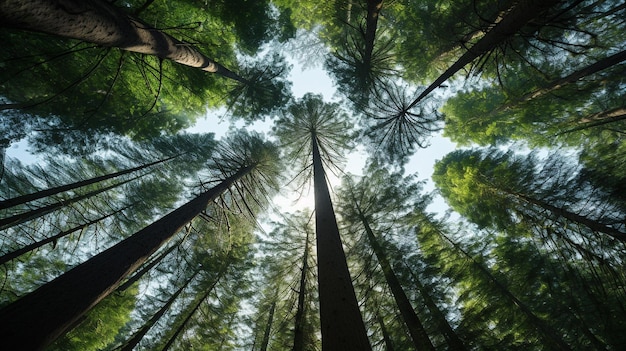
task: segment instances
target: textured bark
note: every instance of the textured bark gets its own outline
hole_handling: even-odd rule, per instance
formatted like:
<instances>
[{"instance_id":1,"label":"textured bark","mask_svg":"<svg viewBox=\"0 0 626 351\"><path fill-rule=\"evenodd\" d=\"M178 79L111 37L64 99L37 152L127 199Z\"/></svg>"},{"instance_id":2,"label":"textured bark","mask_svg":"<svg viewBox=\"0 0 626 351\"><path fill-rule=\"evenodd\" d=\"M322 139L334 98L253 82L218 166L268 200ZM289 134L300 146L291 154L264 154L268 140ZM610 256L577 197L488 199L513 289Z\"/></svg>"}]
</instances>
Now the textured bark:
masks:
<instances>
[{"instance_id":1,"label":"textured bark","mask_svg":"<svg viewBox=\"0 0 626 351\"><path fill-rule=\"evenodd\" d=\"M322 343L322 350L327 351L341 350L346 351L362 351L371 350L365 327L361 315L345 257L333 207L321 159L316 134L312 133L316 230L319 296Z\"/></svg>"},{"instance_id":2,"label":"textured bark","mask_svg":"<svg viewBox=\"0 0 626 351\"><path fill-rule=\"evenodd\" d=\"M246 81L210 58L201 53L191 45L180 41L128 15L120 9L103 0L0 0L0 26L40 32L79 40L96 44L107 47L114 47L128 51L157 56L164 59L168 59L181 64L197 68L245 83Z\"/></svg>"},{"instance_id":3,"label":"textured bark","mask_svg":"<svg viewBox=\"0 0 626 351\"><path fill-rule=\"evenodd\" d=\"M205 209L209 202L215 199L232 185L237 180L251 171L253 167L249 166L242 169L216 186L126 239L74 268L50 282L0 310L0 337L5 345L19 345L25 350L42 350L66 331L77 320L117 288L125 277L134 271L185 225Z\"/></svg>"},{"instance_id":4,"label":"textured bark","mask_svg":"<svg viewBox=\"0 0 626 351\"><path fill-rule=\"evenodd\" d=\"M576 122L577 126L569 129L562 132L557 133L557 135L560 135L583 130L604 125L625 120L626 120L626 107L618 107L613 109L592 114L587 116Z\"/></svg>"},{"instance_id":5,"label":"textured bark","mask_svg":"<svg viewBox=\"0 0 626 351\"><path fill-rule=\"evenodd\" d=\"M365 228L368 239L381 267L387 283L391 291L410 336L416 350L422 351L423 350L436 351L427 334L423 325L412 306L393 269L383 249L374 234L366 218L361 211L356 201L355 204L361 221Z\"/></svg>"},{"instance_id":6,"label":"textured bark","mask_svg":"<svg viewBox=\"0 0 626 351\"><path fill-rule=\"evenodd\" d=\"M0 210L8 208L46 197L82 187L118 177L127 174L142 170L158 164L166 162L178 156L174 156L168 158L121 171L73 183L51 188L20 196L0 201Z\"/></svg>"},{"instance_id":7,"label":"textured bark","mask_svg":"<svg viewBox=\"0 0 626 351\"><path fill-rule=\"evenodd\" d=\"M454 63L419 95L409 106L409 108L414 106L438 87L460 70L475 59L492 50L519 31L523 26L549 8L560 2L559 0L521 0L490 30L475 44L470 48Z\"/></svg>"}]
</instances>

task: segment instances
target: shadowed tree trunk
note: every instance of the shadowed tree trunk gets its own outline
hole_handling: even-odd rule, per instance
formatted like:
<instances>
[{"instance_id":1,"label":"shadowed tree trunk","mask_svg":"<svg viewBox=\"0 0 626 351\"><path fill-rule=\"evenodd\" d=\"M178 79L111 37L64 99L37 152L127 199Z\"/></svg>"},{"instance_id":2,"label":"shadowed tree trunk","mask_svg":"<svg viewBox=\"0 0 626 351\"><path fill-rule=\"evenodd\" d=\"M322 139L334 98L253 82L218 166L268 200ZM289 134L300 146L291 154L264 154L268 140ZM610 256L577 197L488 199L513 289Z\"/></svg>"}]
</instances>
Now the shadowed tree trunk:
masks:
<instances>
[{"instance_id":1,"label":"shadowed tree trunk","mask_svg":"<svg viewBox=\"0 0 626 351\"><path fill-rule=\"evenodd\" d=\"M433 82L409 105L409 109L417 104L434 90L460 70L475 59L492 50L516 33L526 24L546 10L560 2L559 0L521 0L490 30L470 48L464 54Z\"/></svg>"},{"instance_id":2,"label":"shadowed tree trunk","mask_svg":"<svg viewBox=\"0 0 626 351\"><path fill-rule=\"evenodd\" d=\"M57 234L34 243L27 245L20 249L7 253L0 257L0 265L1 265L22 255L29 252L37 249L49 243L53 243L54 246L56 246L56 242L60 239L77 231L99 222L105 219L123 211L127 209L132 206L127 206L123 208L85 223L74 227L70 229L63 231Z\"/></svg>"},{"instance_id":3,"label":"shadowed tree trunk","mask_svg":"<svg viewBox=\"0 0 626 351\"><path fill-rule=\"evenodd\" d=\"M33 193L12 198L0 201L0 210L8 208L46 197L82 187L114 178L151 167L151 166L166 162L177 157L176 155L168 158L121 171L77 182L43 190Z\"/></svg>"},{"instance_id":4,"label":"shadowed tree trunk","mask_svg":"<svg viewBox=\"0 0 626 351\"><path fill-rule=\"evenodd\" d=\"M195 49L192 45L180 41L130 16L120 9L103 0L3 0L0 5L0 26L46 33L93 43L107 47L114 47L143 54L152 55L223 76L243 83L247 81Z\"/></svg>"},{"instance_id":5,"label":"shadowed tree trunk","mask_svg":"<svg viewBox=\"0 0 626 351\"><path fill-rule=\"evenodd\" d=\"M342 350L347 350L363 351L371 349L348 268L330 195L321 159L316 134L312 132L314 186L318 270L319 296L322 342L323 351Z\"/></svg>"},{"instance_id":6,"label":"shadowed tree trunk","mask_svg":"<svg viewBox=\"0 0 626 351\"><path fill-rule=\"evenodd\" d=\"M434 351L435 349L427 334L423 325L412 306L393 269L383 249L374 234L366 218L355 200L355 205L361 221L365 229L370 244L377 258L383 272L386 281L392 293L404 322L407 327L408 331L416 350L427 350Z\"/></svg>"},{"instance_id":7,"label":"shadowed tree trunk","mask_svg":"<svg viewBox=\"0 0 626 351\"><path fill-rule=\"evenodd\" d=\"M99 302L115 290L126 276L134 271L186 224L204 210L209 203L214 200L240 178L251 172L254 166L246 166L214 187L128 238L95 256L27 295L0 310L0 337L6 345L19 345L26 350L42 350L71 327L75 321L85 314Z\"/></svg>"},{"instance_id":8,"label":"shadowed tree trunk","mask_svg":"<svg viewBox=\"0 0 626 351\"><path fill-rule=\"evenodd\" d=\"M168 300L141 328L135 332L131 338L127 340L124 344L117 348L115 350L126 351L132 351L146 334L159 320L169 309L174 302L182 292L196 276L201 270L196 270L189 278Z\"/></svg>"},{"instance_id":9,"label":"shadowed tree trunk","mask_svg":"<svg viewBox=\"0 0 626 351\"><path fill-rule=\"evenodd\" d=\"M144 176L141 175L97 190L95 190L75 197L67 200L59 201L50 205L39 208L26 212L17 214L6 218L0 219L0 231L16 225L21 224L40 217L76 202L80 201L105 192Z\"/></svg>"},{"instance_id":10,"label":"shadowed tree trunk","mask_svg":"<svg viewBox=\"0 0 626 351\"><path fill-rule=\"evenodd\" d=\"M265 328L261 345L260 351L267 351L270 339L271 328L272 328L275 309L276 305L276 301L273 301L270 307L269 315L268 316L268 320Z\"/></svg>"},{"instance_id":11,"label":"shadowed tree trunk","mask_svg":"<svg viewBox=\"0 0 626 351\"><path fill-rule=\"evenodd\" d=\"M302 260L301 276L300 277L298 301L297 310L295 315L294 342L293 351L305 351L304 334L305 310L306 285L307 283L307 275L309 267L308 265L309 253L309 232L307 231L305 242L305 248Z\"/></svg>"}]
</instances>

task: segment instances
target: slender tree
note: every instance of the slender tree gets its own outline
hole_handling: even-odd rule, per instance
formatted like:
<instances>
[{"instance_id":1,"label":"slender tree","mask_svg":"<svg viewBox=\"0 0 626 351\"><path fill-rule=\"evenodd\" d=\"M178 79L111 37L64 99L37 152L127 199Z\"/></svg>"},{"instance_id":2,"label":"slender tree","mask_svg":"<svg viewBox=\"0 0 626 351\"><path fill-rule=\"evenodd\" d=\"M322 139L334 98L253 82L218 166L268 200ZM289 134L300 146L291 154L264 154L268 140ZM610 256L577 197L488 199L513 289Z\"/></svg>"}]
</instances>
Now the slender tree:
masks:
<instances>
[{"instance_id":1,"label":"slender tree","mask_svg":"<svg viewBox=\"0 0 626 351\"><path fill-rule=\"evenodd\" d=\"M345 146L349 137L346 116L337 105L324 104L319 96L307 94L299 101L291 105L278 121L275 130L283 145L290 148L292 159L301 161L304 169L300 172L312 171L314 187L317 255L318 261L318 283L321 321L322 349L329 350L366 350L371 349L348 268L331 199L324 168L324 162L331 165L337 162L333 157L340 153ZM301 145L311 145L306 148Z\"/></svg>"},{"instance_id":2,"label":"slender tree","mask_svg":"<svg viewBox=\"0 0 626 351\"><path fill-rule=\"evenodd\" d=\"M29 294L0 310L0 314L3 326L2 333L8 342L21 345L30 349L42 349L66 331L79 318L115 289L129 273L133 272L161 246L173 236L186 224L201 213L209 203L213 201L235 184L244 180L254 171L262 173L265 164L276 162L272 147L256 137L234 136L231 147L239 147L239 166L217 185L160 219L121 242L97 255ZM261 176L270 178L272 174L265 174Z\"/></svg>"}]
</instances>

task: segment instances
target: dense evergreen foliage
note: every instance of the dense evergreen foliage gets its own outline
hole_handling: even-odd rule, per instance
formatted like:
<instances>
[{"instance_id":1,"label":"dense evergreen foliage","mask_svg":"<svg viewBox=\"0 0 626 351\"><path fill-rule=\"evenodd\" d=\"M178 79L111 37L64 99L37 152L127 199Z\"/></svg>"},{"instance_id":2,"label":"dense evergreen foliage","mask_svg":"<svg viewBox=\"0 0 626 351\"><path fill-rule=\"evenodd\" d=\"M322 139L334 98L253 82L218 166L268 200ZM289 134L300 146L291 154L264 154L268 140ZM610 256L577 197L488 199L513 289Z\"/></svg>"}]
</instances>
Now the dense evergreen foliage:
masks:
<instances>
[{"instance_id":1,"label":"dense evergreen foliage","mask_svg":"<svg viewBox=\"0 0 626 351\"><path fill-rule=\"evenodd\" d=\"M358 0L306 1L287 0L0 0L0 317L0 345L22 350L530 350L622 350L626 348L626 59L626 4L616 0ZM312 92L293 97L292 86L312 83L289 81L292 64L328 73L338 91L331 102ZM409 172L444 137L457 146L433 165L433 176ZM187 131L203 117L213 124L201 134ZM346 167L365 153L362 170ZM27 145L32 155L14 150L16 144ZM229 131L222 133L217 122L229 122Z\"/></svg>"}]
</instances>

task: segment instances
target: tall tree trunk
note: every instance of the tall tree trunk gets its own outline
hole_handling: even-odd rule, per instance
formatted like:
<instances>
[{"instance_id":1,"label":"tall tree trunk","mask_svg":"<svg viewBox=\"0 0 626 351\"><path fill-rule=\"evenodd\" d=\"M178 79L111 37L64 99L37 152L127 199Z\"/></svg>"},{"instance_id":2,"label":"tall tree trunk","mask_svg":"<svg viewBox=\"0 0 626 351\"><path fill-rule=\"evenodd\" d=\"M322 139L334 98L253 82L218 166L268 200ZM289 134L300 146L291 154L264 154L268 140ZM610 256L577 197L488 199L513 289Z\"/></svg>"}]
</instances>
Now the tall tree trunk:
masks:
<instances>
[{"instance_id":1,"label":"tall tree trunk","mask_svg":"<svg viewBox=\"0 0 626 351\"><path fill-rule=\"evenodd\" d=\"M438 329L444 337L448 345L448 351L463 351L467 350L463 342L454 330L437 305L426 288L421 282L419 277L414 273L406 262L403 262L407 269L410 273L431 315L435 321Z\"/></svg>"},{"instance_id":2,"label":"tall tree trunk","mask_svg":"<svg viewBox=\"0 0 626 351\"><path fill-rule=\"evenodd\" d=\"M132 206L127 206L123 208L85 223L64 231L62 231L57 234L34 243L25 246L20 249L16 250L0 256L0 265L4 264L9 261L14 259L24 254L37 249L47 244L52 242L54 246L56 246L56 242L60 239L77 231L99 222L105 219L123 211Z\"/></svg>"},{"instance_id":3,"label":"tall tree trunk","mask_svg":"<svg viewBox=\"0 0 626 351\"><path fill-rule=\"evenodd\" d=\"M169 349L180 334L185 328L187 324L201 306L203 302L207 299L228 268L228 264L224 264L220 270L215 280L202 296L198 299L196 303L175 331L161 350L161 351L165 351Z\"/></svg>"},{"instance_id":4,"label":"tall tree trunk","mask_svg":"<svg viewBox=\"0 0 626 351\"><path fill-rule=\"evenodd\" d=\"M276 306L276 301L273 301L270 307L269 316L268 314L268 319L264 332L262 341L260 351L267 351L270 339L271 327L272 329L274 315Z\"/></svg>"},{"instance_id":5,"label":"tall tree trunk","mask_svg":"<svg viewBox=\"0 0 626 351\"><path fill-rule=\"evenodd\" d=\"M5 345L19 345L26 350L39 350L43 349L61 335L78 319L114 290L127 275L133 272L159 248L189 222L205 209L207 205L225 191L236 181L251 171L253 166L243 168L214 187L128 238L88 260L34 291L0 310L0 337Z\"/></svg>"},{"instance_id":6,"label":"tall tree trunk","mask_svg":"<svg viewBox=\"0 0 626 351\"><path fill-rule=\"evenodd\" d=\"M327 351L341 350L346 351L363 351L371 349L348 268L330 195L321 159L316 135L312 132L313 164L317 251L318 263L318 281L322 344L322 350Z\"/></svg>"},{"instance_id":7,"label":"tall tree trunk","mask_svg":"<svg viewBox=\"0 0 626 351\"><path fill-rule=\"evenodd\" d=\"M137 179L141 177L142 175L96 190L75 197L67 200L59 201L50 205L35 209L30 211L17 214L6 218L0 219L0 230L4 230L13 226L21 224L40 217L76 202L92 197Z\"/></svg>"},{"instance_id":8,"label":"tall tree trunk","mask_svg":"<svg viewBox=\"0 0 626 351\"><path fill-rule=\"evenodd\" d=\"M392 293L401 315L403 319L416 350L425 350L434 351L435 349L427 334L423 325L412 306L393 269L383 249L374 234L366 218L355 200L355 205L361 221L365 228L368 239L381 267L387 283Z\"/></svg>"},{"instance_id":9,"label":"tall tree trunk","mask_svg":"<svg viewBox=\"0 0 626 351\"><path fill-rule=\"evenodd\" d=\"M182 292L198 274L201 270L196 270L187 280L168 300L141 328L134 333L131 338L127 340L124 344L117 348L115 350L126 351L132 351L146 334L159 320L168 310Z\"/></svg>"},{"instance_id":10,"label":"tall tree trunk","mask_svg":"<svg viewBox=\"0 0 626 351\"><path fill-rule=\"evenodd\" d=\"M510 290L496 279L490 271L477 261L466 251L455 242L442 232L438 230L438 234L447 241L464 256L469 259L473 266L487 277L501 294L512 302L519 309L545 340L550 345L556 350L566 351L571 349L565 342L554 328L550 327L544 320L535 315L529 307L515 296Z\"/></svg>"},{"instance_id":11,"label":"tall tree trunk","mask_svg":"<svg viewBox=\"0 0 626 351\"><path fill-rule=\"evenodd\" d=\"M180 41L128 15L120 9L103 0L1 0L0 5L0 26L41 32L93 43L107 47L114 47L143 54L152 55L223 76L243 83L247 81L201 53L191 45Z\"/></svg>"},{"instance_id":12,"label":"tall tree trunk","mask_svg":"<svg viewBox=\"0 0 626 351\"><path fill-rule=\"evenodd\" d=\"M379 16L383 6L383 0L367 0L367 4L366 27L364 35L365 46L364 49L363 62L366 70L369 71L371 67L372 58L375 42L377 27Z\"/></svg>"},{"instance_id":13,"label":"tall tree trunk","mask_svg":"<svg viewBox=\"0 0 626 351\"><path fill-rule=\"evenodd\" d=\"M305 347L304 332L305 312L306 302L305 300L306 294L307 276L309 268L308 264L309 254L309 232L307 231L305 243L305 248L302 261L302 269L300 278L297 310L295 316L294 339L293 351L304 351Z\"/></svg>"},{"instance_id":14,"label":"tall tree trunk","mask_svg":"<svg viewBox=\"0 0 626 351\"><path fill-rule=\"evenodd\" d=\"M155 165L166 162L177 157L178 155L150 163L121 171L73 183L47 189L33 193L12 198L0 201L0 210L8 208L46 197L82 187L114 178L148 168Z\"/></svg>"},{"instance_id":15,"label":"tall tree trunk","mask_svg":"<svg viewBox=\"0 0 626 351\"><path fill-rule=\"evenodd\" d=\"M394 351L395 349L392 342L389 332L386 325L385 326L384 320L380 314L380 312L377 307L375 314L375 317L379 325L380 325L381 331L383 335L383 339L385 346L385 351Z\"/></svg>"},{"instance_id":16,"label":"tall tree trunk","mask_svg":"<svg viewBox=\"0 0 626 351\"><path fill-rule=\"evenodd\" d=\"M514 7L500 21L470 48L454 63L432 83L409 105L408 109L413 107L434 90L460 70L475 59L495 48L507 39L519 31L523 26L549 8L560 2L559 0L519 0Z\"/></svg>"}]
</instances>

